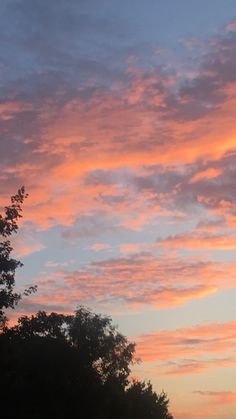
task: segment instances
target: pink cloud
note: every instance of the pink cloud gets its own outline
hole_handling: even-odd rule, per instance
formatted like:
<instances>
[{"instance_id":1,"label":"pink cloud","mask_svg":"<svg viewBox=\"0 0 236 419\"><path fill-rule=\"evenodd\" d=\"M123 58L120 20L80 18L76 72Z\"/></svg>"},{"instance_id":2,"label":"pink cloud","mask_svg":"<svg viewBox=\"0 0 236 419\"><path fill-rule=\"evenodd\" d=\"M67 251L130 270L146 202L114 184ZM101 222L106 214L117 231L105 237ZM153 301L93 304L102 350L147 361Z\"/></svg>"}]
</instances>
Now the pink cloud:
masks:
<instances>
[{"instance_id":1,"label":"pink cloud","mask_svg":"<svg viewBox=\"0 0 236 419\"><path fill-rule=\"evenodd\" d=\"M17 244L15 245L14 252L17 256L18 257L25 257L37 252L39 252L44 249L45 249L45 245L44 245L41 243L32 243L34 244L20 243L22 244Z\"/></svg>"},{"instance_id":2,"label":"pink cloud","mask_svg":"<svg viewBox=\"0 0 236 419\"><path fill-rule=\"evenodd\" d=\"M188 359L180 360L176 362L169 362L173 365L167 365L163 364L161 367L163 368L163 374L173 376L179 376L192 374L196 374L204 372L209 369L214 368L227 368L236 366L236 359L232 357L233 358L224 358L202 359Z\"/></svg>"},{"instance_id":3,"label":"pink cloud","mask_svg":"<svg viewBox=\"0 0 236 419\"><path fill-rule=\"evenodd\" d=\"M0 104L0 120L7 121L15 118L17 115L19 113L32 110L33 106L29 103L25 102L19 102L9 101L4 103L4 102Z\"/></svg>"},{"instance_id":4,"label":"pink cloud","mask_svg":"<svg viewBox=\"0 0 236 419\"><path fill-rule=\"evenodd\" d=\"M210 179L215 178L222 174L222 169L212 168L208 168L205 170L197 173L190 179L189 183L194 183L200 181L204 179Z\"/></svg>"},{"instance_id":5,"label":"pink cloud","mask_svg":"<svg viewBox=\"0 0 236 419\"><path fill-rule=\"evenodd\" d=\"M90 245L90 249L96 252L110 249L110 245L105 243L94 243L91 247Z\"/></svg>"},{"instance_id":6,"label":"pink cloud","mask_svg":"<svg viewBox=\"0 0 236 419\"><path fill-rule=\"evenodd\" d=\"M194 393L204 397L208 398L209 402L215 404L225 405L230 404L236 404L236 391L195 391Z\"/></svg>"},{"instance_id":7,"label":"pink cloud","mask_svg":"<svg viewBox=\"0 0 236 419\"><path fill-rule=\"evenodd\" d=\"M200 299L235 286L235 278L236 264L213 263L206 261L187 259L182 260L176 257L165 256L157 257L145 254L134 254L126 257L91 263L76 271L61 270L52 273L48 276L35 278L35 282L39 285L39 291L32 301L39 299L45 304L50 306L52 296L55 303L69 307L73 310L80 301L86 303L93 302L101 307L112 306L116 300L116 307L122 307L139 308L147 305L159 308L174 307L195 299Z\"/></svg>"},{"instance_id":8,"label":"pink cloud","mask_svg":"<svg viewBox=\"0 0 236 419\"><path fill-rule=\"evenodd\" d=\"M32 228L31 227L29 228L23 228L23 229L20 234L17 235L12 237L11 242L12 246L14 250L14 254L18 257L25 257L37 252L39 252L47 247L45 245L39 238L36 237L36 232L33 232Z\"/></svg>"},{"instance_id":9,"label":"pink cloud","mask_svg":"<svg viewBox=\"0 0 236 419\"><path fill-rule=\"evenodd\" d=\"M192 233L181 234L174 236L169 237L166 239L160 241L161 245L168 248L175 248L180 249L182 248L194 250L194 249L203 251L207 249L228 250L232 250L236 249L236 237L234 236L219 234L218 235L202 233L203 234L197 234L197 232L190 232Z\"/></svg>"},{"instance_id":10,"label":"pink cloud","mask_svg":"<svg viewBox=\"0 0 236 419\"><path fill-rule=\"evenodd\" d=\"M236 32L236 19L234 19L230 21L226 26L226 31L229 32Z\"/></svg>"},{"instance_id":11,"label":"pink cloud","mask_svg":"<svg viewBox=\"0 0 236 419\"><path fill-rule=\"evenodd\" d=\"M160 373L171 375L180 375L200 373L209 368L222 368L236 366L236 360L234 348L236 335L235 332L236 321L232 321L225 323L213 323L198 325L186 328L171 330L164 330L147 334L142 336L136 337L137 347L137 355L145 362L162 362L158 369Z\"/></svg>"},{"instance_id":12,"label":"pink cloud","mask_svg":"<svg viewBox=\"0 0 236 419\"><path fill-rule=\"evenodd\" d=\"M151 250L153 246L146 243L123 243L120 247L120 249L121 253L125 254L134 253L139 253Z\"/></svg>"}]
</instances>

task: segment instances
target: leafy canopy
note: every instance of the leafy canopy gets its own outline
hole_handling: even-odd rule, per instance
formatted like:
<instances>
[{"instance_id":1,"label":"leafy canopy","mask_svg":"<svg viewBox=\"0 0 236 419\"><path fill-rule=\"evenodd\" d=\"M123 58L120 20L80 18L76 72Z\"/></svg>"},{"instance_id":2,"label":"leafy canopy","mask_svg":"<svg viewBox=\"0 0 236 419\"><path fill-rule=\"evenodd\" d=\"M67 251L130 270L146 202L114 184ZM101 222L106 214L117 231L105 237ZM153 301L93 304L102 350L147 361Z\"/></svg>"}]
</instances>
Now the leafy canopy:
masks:
<instances>
[{"instance_id":1,"label":"leafy canopy","mask_svg":"<svg viewBox=\"0 0 236 419\"><path fill-rule=\"evenodd\" d=\"M22 294L18 293L14 291L15 281L15 273L17 268L23 266L21 262L11 257L12 248L10 240L7 238L18 231L18 221L22 216L22 210L21 206L28 195L25 192L24 186L18 190L17 194L12 196L10 205L6 206L4 215L0 214L0 290L0 327L3 327L7 320L5 313L6 308L14 308L22 297ZM30 287L23 292L23 295L29 295L32 292L36 292L36 287Z\"/></svg>"},{"instance_id":2,"label":"leafy canopy","mask_svg":"<svg viewBox=\"0 0 236 419\"><path fill-rule=\"evenodd\" d=\"M128 341L113 325L109 317L93 313L84 307L80 307L73 316L54 313L48 314L42 311L30 317L22 316L15 327L6 329L0 337L0 352L3 368L1 372L4 385L1 392L3 402L2 409L8 409L9 418L21 417L33 419L43 418L72 419L122 419L173 419L168 410L169 401L165 393L156 394L153 390L151 384L138 381L132 381L130 377L131 367L134 362L135 344ZM15 400L14 406L10 403L13 392ZM27 393L27 404L25 399Z\"/></svg>"}]
</instances>

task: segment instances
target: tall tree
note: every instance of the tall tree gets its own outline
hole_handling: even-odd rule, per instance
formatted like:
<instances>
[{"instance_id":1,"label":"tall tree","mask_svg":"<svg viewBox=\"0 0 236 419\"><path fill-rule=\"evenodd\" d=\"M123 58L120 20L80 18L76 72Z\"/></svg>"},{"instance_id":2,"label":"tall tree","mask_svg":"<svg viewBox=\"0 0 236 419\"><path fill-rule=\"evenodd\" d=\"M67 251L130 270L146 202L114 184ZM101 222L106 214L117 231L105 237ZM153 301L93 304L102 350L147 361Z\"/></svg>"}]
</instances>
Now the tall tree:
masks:
<instances>
[{"instance_id":1,"label":"tall tree","mask_svg":"<svg viewBox=\"0 0 236 419\"><path fill-rule=\"evenodd\" d=\"M14 291L15 281L15 273L17 268L23 266L21 262L11 257L12 248L10 240L8 238L13 234L18 232L18 221L22 216L22 210L21 206L28 195L25 192L24 186L18 190L17 194L12 196L10 205L5 207L5 213L0 215L0 236L1 240L0 245L0 327L4 326L7 319L4 311L8 308L14 308L22 297L22 294L18 293ZM32 292L36 291L36 287L30 287L23 292L23 295L28 295Z\"/></svg>"}]
</instances>

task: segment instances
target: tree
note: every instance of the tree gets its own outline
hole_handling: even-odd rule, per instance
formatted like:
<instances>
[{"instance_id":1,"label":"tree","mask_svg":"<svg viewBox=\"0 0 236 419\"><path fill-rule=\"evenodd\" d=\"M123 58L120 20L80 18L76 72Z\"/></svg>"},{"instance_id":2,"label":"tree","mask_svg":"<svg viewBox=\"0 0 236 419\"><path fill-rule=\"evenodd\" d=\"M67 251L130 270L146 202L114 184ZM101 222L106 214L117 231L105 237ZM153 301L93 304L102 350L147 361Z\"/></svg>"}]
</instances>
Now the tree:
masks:
<instances>
[{"instance_id":1,"label":"tree","mask_svg":"<svg viewBox=\"0 0 236 419\"><path fill-rule=\"evenodd\" d=\"M140 419L147 418L154 419L158 418L165 419L173 419L173 417L168 411L168 407L169 401L165 392L163 391L159 394L153 391L152 386L150 382L146 383L145 382L133 381L133 382L127 391L128 413L126 417L128 419Z\"/></svg>"},{"instance_id":2,"label":"tree","mask_svg":"<svg viewBox=\"0 0 236 419\"><path fill-rule=\"evenodd\" d=\"M5 315L5 310L8 308L14 308L22 297L22 294L14 292L15 280L15 273L17 268L23 266L21 262L11 257L12 247L9 239L5 239L18 231L18 221L22 216L22 210L21 206L28 195L25 192L24 187L21 187L16 194L11 197L11 204L5 207L5 214L0 216L0 236L3 240L0 243L0 327L4 326L7 319ZM36 292L36 287L30 287L23 292L23 295L28 295L32 292Z\"/></svg>"},{"instance_id":3,"label":"tree","mask_svg":"<svg viewBox=\"0 0 236 419\"><path fill-rule=\"evenodd\" d=\"M51 418L64 419L122 419L173 419L168 412L168 400L165 393L158 395L153 391L150 383L146 384L138 381L130 382L129 378L131 365L135 360L134 355L135 345L127 340L125 336L121 335L113 325L109 317L96 314L81 306L73 315L66 315L54 313L48 314L42 311L30 317L22 316L15 327L7 328L0 336L1 382L0 393L2 397L1 411L7 413L2 419L12 419L16 417L27 419L47 419ZM14 404L10 402L14 394Z\"/></svg>"},{"instance_id":4,"label":"tree","mask_svg":"<svg viewBox=\"0 0 236 419\"><path fill-rule=\"evenodd\" d=\"M104 383L112 380L116 380L124 386L128 383L127 379L130 373L130 366L133 361L133 356L135 349L135 344L128 342L126 338L121 334L117 330L112 324L111 318L93 313L84 307L80 307L75 313L75 315L67 315L52 313L48 315L43 310L30 317L22 316L18 321L18 325L8 330L11 335L20 337L25 340L36 337L57 339L65 342L77 351L79 358L87 368L95 371L102 383Z\"/></svg>"}]
</instances>

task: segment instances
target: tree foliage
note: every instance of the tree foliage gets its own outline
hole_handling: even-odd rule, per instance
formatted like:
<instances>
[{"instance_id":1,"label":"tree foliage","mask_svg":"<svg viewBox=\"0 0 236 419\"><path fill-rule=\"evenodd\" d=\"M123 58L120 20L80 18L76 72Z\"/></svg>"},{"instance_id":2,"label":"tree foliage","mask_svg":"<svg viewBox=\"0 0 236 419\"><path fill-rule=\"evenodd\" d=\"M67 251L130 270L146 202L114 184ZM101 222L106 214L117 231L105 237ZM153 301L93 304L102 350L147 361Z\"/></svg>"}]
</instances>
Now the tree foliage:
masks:
<instances>
[{"instance_id":1,"label":"tree foliage","mask_svg":"<svg viewBox=\"0 0 236 419\"><path fill-rule=\"evenodd\" d=\"M11 257L12 248L10 240L7 238L18 231L18 221L22 216L22 209L21 207L27 195L23 186L18 190L17 194L12 196L10 205L5 207L5 214L0 216L0 236L1 240L0 245L0 328L6 323L5 309L10 308L14 308L22 297L21 294L14 291L15 281L15 273L17 268L23 265L20 261ZM25 295L35 291L37 287L30 287L22 293Z\"/></svg>"},{"instance_id":2,"label":"tree foliage","mask_svg":"<svg viewBox=\"0 0 236 419\"><path fill-rule=\"evenodd\" d=\"M13 336L17 336L24 340L30 340L30 338L47 338L56 339L66 342L69 347L75 349L80 359L87 368L95 371L99 379L104 383L110 380L116 380L124 385L128 383L127 379L130 373L130 366L133 361L133 356L135 349L135 345L128 342L126 338L113 326L110 318L102 315L93 313L84 307L80 307L75 313L75 315L67 315L52 313L47 315L43 310L30 317L24 316L18 319L18 325L8 330L9 335Z\"/></svg>"},{"instance_id":3,"label":"tree foliage","mask_svg":"<svg viewBox=\"0 0 236 419\"><path fill-rule=\"evenodd\" d=\"M1 374L4 385L1 392L3 402L2 406L8 413L7 418L21 417L35 419L41 418L46 419L52 418L63 419L120 419L124 417L128 419L173 419L168 412L168 400L165 392L158 395L152 390L151 384L137 381L130 381L130 369L134 361L135 345L131 343L113 326L110 318L93 313L81 306L74 315L48 314L41 312L30 317L22 316L15 327L6 329L0 337L0 354L3 367ZM16 403L11 404L12 393Z\"/></svg>"},{"instance_id":4,"label":"tree foliage","mask_svg":"<svg viewBox=\"0 0 236 419\"><path fill-rule=\"evenodd\" d=\"M140 419L146 418L153 419L161 418L168 419L173 419L171 414L168 411L168 407L169 401L165 392L163 390L159 395L154 391L150 382L147 383L138 381L133 381L132 385L128 388L127 392L128 406L128 412L127 419L135 418Z\"/></svg>"}]
</instances>

